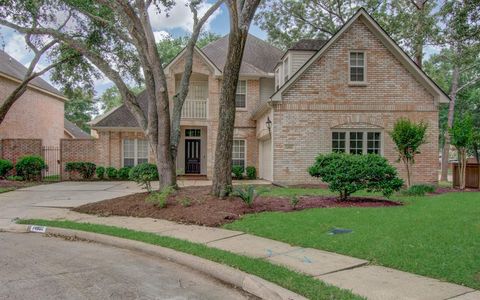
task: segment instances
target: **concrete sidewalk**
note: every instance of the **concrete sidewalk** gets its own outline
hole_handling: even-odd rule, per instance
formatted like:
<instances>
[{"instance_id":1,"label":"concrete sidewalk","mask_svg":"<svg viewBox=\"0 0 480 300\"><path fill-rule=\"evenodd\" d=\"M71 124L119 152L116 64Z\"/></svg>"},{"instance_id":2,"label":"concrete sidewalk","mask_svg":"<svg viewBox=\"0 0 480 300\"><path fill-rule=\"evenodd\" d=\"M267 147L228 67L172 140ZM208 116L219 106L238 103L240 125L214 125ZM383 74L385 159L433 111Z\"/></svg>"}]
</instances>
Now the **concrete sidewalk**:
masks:
<instances>
[{"instance_id":1,"label":"concrete sidewalk","mask_svg":"<svg viewBox=\"0 0 480 300\"><path fill-rule=\"evenodd\" d=\"M76 213L58 206L52 207L36 206L37 202L33 201L29 206L25 198L22 205L8 208L7 204L12 202L5 199L14 197L14 192L0 194L0 226L7 226L11 221L7 216L13 217L55 219L109 225L168 236L204 244L235 253L264 259L274 263L283 265L289 268L306 274L333 285L350 290L355 293L370 299L454 299L459 300L480 299L480 291L476 291L470 288L384 267L369 265L367 261L355 258L315 249L296 247L284 243L225 229L191 225L178 224L170 221L147 218L119 217L120 216L100 217ZM136 188L118 185L107 189L111 192L119 194L137 192ZM104 191L99 188L98 194L92 192L88 202L94 202L93 195L100 198L105 196ZM70 200L64 200L65 203L75 203L75 192L71 190ZM60 186L59 191L67 191L67 186ZM56 206L63 200L57 199Z\"/></svg>"}]
</instances>

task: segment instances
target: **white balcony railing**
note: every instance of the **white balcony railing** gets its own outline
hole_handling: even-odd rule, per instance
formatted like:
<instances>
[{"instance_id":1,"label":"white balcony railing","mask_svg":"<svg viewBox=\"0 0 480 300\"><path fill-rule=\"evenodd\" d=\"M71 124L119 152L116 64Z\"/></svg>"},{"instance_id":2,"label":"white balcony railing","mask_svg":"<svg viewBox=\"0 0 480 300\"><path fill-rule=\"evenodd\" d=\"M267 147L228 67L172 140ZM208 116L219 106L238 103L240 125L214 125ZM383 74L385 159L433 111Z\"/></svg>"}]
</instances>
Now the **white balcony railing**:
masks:
<instances>
[{"instance_id":1,"label":"white balcony railing","mask_svg":"<svg viewBox=\"0 0 480 300\"><path fill-rule=\"evenodd\" d=\"M184 103L182 110L182 118L191 119L206 119L207 117L207 99L199 100L189 100L187 99Z\"/></svg>"}]
</instances>

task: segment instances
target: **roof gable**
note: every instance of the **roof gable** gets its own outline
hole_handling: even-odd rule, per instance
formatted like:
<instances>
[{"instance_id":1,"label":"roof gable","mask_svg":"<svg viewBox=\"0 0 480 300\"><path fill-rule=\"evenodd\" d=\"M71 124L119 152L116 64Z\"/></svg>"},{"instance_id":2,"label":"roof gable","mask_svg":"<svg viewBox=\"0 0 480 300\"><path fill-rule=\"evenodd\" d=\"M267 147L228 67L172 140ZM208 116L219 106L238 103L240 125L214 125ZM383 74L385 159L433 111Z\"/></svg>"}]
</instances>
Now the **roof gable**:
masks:
<instances>
[{"instance_id":1,"label":"roof gable","mask_svg":"<svg viewBox=\"0 0 480 300\"><path fill-rule=\"evenodd\" d=\"M211 67L214 74L215 75L221 75L221 71L211 59L207 56L205 54L201 49L196 46L195 45L194 52L194 53L198 54L206 63L207 65ZM170 71L170 67L171 68L181 59L182 59L186 51L185 47L181 52L177 54L173 60L165 67L165 72L167 75Z\"/></svg>"},{"instance_id":2,"label":"roof gable","mask_svg":"<svg viewBox=\"0 0 480 300\"><path fill-rule=\"evenodd\" d=\"M367 12L362 7L347 22L341 29L311 57L284 85L271 96L272 101L282 101L282 94L290 88L310 66L316 62L352 25L356 21L360 18L367 27L393 55L422 86L433 95L438 102L445 103L449 103L449 97L439 88L437 84L424 73L412 60L393 40Z\"/></svg>"},{"instance_id":3,"label":"roof gable","mask_svg":"<svg viewBox=\"0 0 480 300\"><path fill-rule=\"evenodd\" d=\"M27 69L23 64L16 60L5 52L0 49L0 73L5 77L17 81L21 81L24 79ZM35 87L55 96L66 99L64 95L50 84L40 77L35 77L28 85Z\"/></svg>"}]
</instances>

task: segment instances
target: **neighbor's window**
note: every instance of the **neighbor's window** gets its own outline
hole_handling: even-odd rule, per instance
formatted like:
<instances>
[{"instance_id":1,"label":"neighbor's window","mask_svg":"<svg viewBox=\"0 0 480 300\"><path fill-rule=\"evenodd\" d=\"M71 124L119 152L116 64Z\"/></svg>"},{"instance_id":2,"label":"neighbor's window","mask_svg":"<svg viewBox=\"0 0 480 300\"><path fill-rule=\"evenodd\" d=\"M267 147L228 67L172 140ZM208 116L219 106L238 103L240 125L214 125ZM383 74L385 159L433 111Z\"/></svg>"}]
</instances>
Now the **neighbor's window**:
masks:
<instances>
[{"instance_id":1,"label":"neighbor's window","mask_svg":"<svg viewBox=\"0 0 480 300\"><path fill-rule=\"evenodd\" d=\"M141 139L123 139L123 167L135 166L135 165L148 162L148 141Z\"/></svg>"},{"instance_id":2,"label":"neighbor's window","mask_svg":"<svg viewBox=\"0 0 480 300\"><path fill-rule=\"evenodd\" d=\"M332 132L332 152L338 152L354 154L363 154L368 153L381 154L381 132L375 131L362 131L357 130L353 131L336 131Z\"/></svg>"},{"instance_id":3,"label":"neighbor's window","mask_svg":"<svg viewBox=\"0 0 480 300\"><path fill-rule=\"evenodd\" d=\"M246 80L239 80L237 86L235 102L235 106L238 108L245 108L246 106Z\"/></svg>"},{"instance_id":4,"label":"neighbor's window","mask_svg":"<svg viewBox=\"0 0 480 300\"><path fill-rule=\"evenodd\" d=\"M363 52L350 52L350 82L365 82L365 53Z\"/></svg>"},{"instance_id":5,"label":"neighbor's window","mask_svg":"<svg viewBox=\"0 0 480 300\"><path fill-rule=\"evenodd\" d=\"M235 166L236 165L241 166L245 171L246 153L246 144L245 140L233 140L232 160L232 164Z\"/></svg>"}]
</instances>

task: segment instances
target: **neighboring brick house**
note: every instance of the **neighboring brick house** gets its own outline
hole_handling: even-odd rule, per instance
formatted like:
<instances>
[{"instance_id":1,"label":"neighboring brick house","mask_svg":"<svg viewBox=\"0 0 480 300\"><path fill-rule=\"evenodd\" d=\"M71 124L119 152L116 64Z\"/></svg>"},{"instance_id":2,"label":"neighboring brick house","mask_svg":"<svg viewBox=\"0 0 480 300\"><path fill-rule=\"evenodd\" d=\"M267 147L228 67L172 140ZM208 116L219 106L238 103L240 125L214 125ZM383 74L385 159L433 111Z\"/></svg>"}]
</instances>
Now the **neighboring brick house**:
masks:
<instances>
[{"instance_id":1,"label":"neighboring brick house","mask_svg":"<svg viewBox=\"0 0 480 300\"><path fill-rule=\"evenodd\" d=\"M311 40L302 40L284 53L251 35L247 40L237 93L237 109L233 152L234 164L257 167L259 177L283 184L314 183L318 181L308 175L307 170L318 154L339 151L359 154L377 153L385 157L398 168L401 175L405 176L404 167L398 163L393 143L388 134L397 118L404 117L417 121L423 120L429 124L427 144L422 147L413 172L415 182L436 182L438 161L438 105L450 101L441 90L393 41L362 8L329 41ZM228 45L228 36L196 50L190 92L183 111L181 142L177 165L188 173L197 173L212 176L215 142L218 125L218 101L224 63ZM92 125L98 134L104 164L113 166L132 165L149 159L147 144L133 117L123 105L94 121ZM169 90L172 96L183 69L182 53L166 69Z\"/></svg>"},{"instance_id":2,"label":"neighboring brick house","mask_svg":"<svg viewBox=\"0 0 480 300\"><path fill-rule=\"evenodd\" d=\"M85 137L86 133L71 123L66 124L64 121L64 102L68 100L64 95L44 80L38 77L32 80L26 91L14 104L10 109L0 127L0 140L5 139L41 139L43 146L59 146L61 138L72 138ZM0 105L23 79L27 71L26 67L3 51L0 50Z\"/></svg>"}]
</instances>

